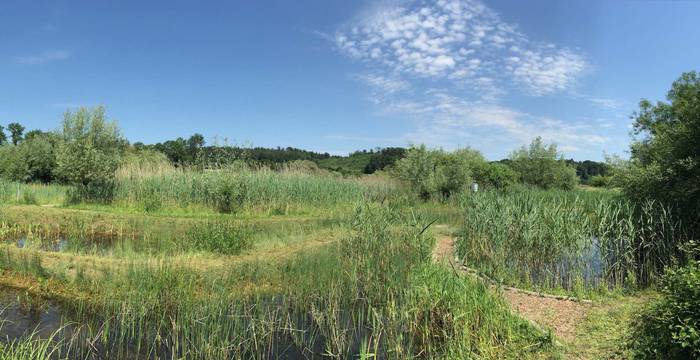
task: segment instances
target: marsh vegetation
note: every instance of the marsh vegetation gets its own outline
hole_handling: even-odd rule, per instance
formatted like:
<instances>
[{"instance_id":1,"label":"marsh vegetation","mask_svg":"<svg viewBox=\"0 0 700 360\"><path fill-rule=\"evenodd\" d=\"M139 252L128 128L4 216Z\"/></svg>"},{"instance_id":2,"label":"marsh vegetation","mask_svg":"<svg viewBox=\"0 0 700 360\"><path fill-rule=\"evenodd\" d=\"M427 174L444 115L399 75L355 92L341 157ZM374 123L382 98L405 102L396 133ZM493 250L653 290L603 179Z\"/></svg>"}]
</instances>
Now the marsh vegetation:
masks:
<instances>
[{"instance_id":1,"label":"marsh vegetation","mask_svg":"<svg viewBox=\"0 0 700 360\"><path fill-rule=\"evenodd\" d=\"M670 127L664 113L643 104L637 128L653 132L645 142L635 143L632 161L611 161L605 184L615 188L590 190L577 185L576 171L553 146L536 138L529 147L517 148L506 162L489 162L474 148L451 151L421 147L371 152L373 174L348 175L321 167L308 152L286 151L311 158L270 164L258 161L234 147L205 147L203 137L157 145L130 145L100 107L66 114L61 131L16 138L1 148L0 174L0 315L0 359L173 358L214 359L234 358L285 359L326 358L550 358L570 355L580 344L562 344L552 333L516 314L497 288L502 285L605 302L632 299L660 287L660 301L624 329L614 351L631 356L652 357L662 352L680 357L697 355L697 313L688 299L697 299L697 223L696 198L697 163L687 160L688 147L656 146L669 137L654 138ZM685 132L693 129L683 104L698 103L696 75L683 75L670 99ZM480 277L463 276L456 268L432 260L437 232L455 239L456 257ZM661 183L669 191L658 197L646 186L632 196L641 179ZM669 165L656 151L686 156ZM662 331L663 347L649 340ZM25 162L41 153L46 162ZM480 192L469 191L472 181L481 184ZM667 183L671 174L687 176Z\"/></svg>"}]
</instances>

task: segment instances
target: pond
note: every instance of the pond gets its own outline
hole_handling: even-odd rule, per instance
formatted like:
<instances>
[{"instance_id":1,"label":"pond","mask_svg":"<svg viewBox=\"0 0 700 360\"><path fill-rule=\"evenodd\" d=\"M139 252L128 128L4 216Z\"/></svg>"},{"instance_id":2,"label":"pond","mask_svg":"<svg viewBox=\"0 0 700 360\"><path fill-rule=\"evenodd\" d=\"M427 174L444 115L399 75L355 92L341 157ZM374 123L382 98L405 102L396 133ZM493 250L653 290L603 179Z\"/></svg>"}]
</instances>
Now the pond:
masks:
<instances>
[{"instance_id":1,"label":"pond","mask_svg":"<svg viewBox=\"0 0 700 360\"><path fill-rule=\"evenodd\" d=\"M23 291L9 288L0 288L0 341L10 341L15 340L33 333L41 338L46 339L51 337L57 330L61 329L63 310L59 304L27 293Z\"/></svg>"}]
</instances>

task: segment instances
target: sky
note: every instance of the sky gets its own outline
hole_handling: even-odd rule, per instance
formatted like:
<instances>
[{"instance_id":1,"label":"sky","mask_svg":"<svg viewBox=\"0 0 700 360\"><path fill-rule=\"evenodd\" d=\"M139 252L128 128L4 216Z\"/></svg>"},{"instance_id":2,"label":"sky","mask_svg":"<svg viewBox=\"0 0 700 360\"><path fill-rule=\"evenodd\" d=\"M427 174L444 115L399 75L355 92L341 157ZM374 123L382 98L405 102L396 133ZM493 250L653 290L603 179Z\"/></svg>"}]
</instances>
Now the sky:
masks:
<instances>
[{"instance_id":1,"label":"sky","mask_svg":"<svg viewBox=\"0 0 700 360\"><path fill-rule=\"evenodd\" d=\"M152 143L201 132L210 144L295 147L341 155L359 149L424 144L449 150L467 146L481 150L488 159L499 160L537 136L556 144L567 158L601 160L604 153L625 156L630 140L631 117L640 99L663 100L671 84L683 71L700 70L700 25L700 1L547 1L464 0L378 1L318 0L226 1L124 1L4 0L0 8L0 125L18 121L30 129L57 129L65 111L82 106L105 105L108 117L117 121L130 142Z\"/></svg>"}]
</instances>

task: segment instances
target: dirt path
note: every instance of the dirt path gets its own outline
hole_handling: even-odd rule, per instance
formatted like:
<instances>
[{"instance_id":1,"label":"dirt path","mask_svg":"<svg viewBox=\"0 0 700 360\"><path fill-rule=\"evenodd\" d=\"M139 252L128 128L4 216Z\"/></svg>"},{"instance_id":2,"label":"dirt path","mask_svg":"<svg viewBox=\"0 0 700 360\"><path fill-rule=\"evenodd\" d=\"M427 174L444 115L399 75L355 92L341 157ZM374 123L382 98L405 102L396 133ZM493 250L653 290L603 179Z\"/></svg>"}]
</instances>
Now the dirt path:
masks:
<instances>
[{"instance_id":1,"label":"dirt path","mask_svg":"<svg viewBox=\"0 0 700 360\"><path fill-rule=\"evenodd\" d=\"M542 327L549 329L560 339L568 343L576 341L577 326L584 321L588 313L595 305L589 302L576 301L545 294L540 294L515 288L492 285L492 288L502 295L509 304L514 312ZM443 234L449 229L446 225L439 225L434 228L438 234L433 252L433 259L437 262L442 262L451 266L461 272L470 276L481 277L474 272L466 270L457 260L455 256L455 237Z\"/></svg>"}]
</instances>

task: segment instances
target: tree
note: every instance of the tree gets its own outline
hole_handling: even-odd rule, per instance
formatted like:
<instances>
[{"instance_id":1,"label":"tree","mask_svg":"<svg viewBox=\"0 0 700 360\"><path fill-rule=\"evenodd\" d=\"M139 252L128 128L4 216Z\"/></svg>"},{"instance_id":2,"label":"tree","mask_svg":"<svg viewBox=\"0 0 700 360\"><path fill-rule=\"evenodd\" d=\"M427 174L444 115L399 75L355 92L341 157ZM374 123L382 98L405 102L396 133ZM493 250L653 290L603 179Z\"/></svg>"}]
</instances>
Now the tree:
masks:
<instances>
[{"instance_id":1,"label":"tree","mask_svg":"<svg viewBox=\"0 0 700 360\"><path fill-rule=\"evenodd\" d=\"M426 199L433 197L448 197L458 192L471 183L474 169L486 162L483 157L478 151L470 149L460 149L453 152L446 152L442 150L430 150L422 145L417 147L411 147L407 152L405 157L396 162L394 172L397 177L407 182L410 186L421 198Z\"/></svg>"},{"instance_id":2,"label":"tree","mask_svg":"<svg viewBox=\"0 0 700 360\"><path fill-rule=\"evenodd\" d=\"M374 153L370 156L369 161L365 166L363 170L364 174L370 174L375 172L378 170L382 170L386 168L395 164L395 163L406 155L406 149L398 147L391 147L382 149Z\"/></svg>"},{"instance_id":3,"label":"tree","mask_svg":"<svg viewBox=\"0 0 700 360\"><path fill-rule=\"evenodd\" d=\"M4 131L4 127L0 125L0 146L4 145L7 141L7 137Z\"/></svg>"},{"instance_id":4,"label":"tree","mask_svg":"<svg viewBox=\"0 0 700 360\"><path fill-rule=\"evenodd\" d=\"M60 144L57 157L56 175L64 182L75 186L75 190L69 200L76 201L82 200L103 202L111 200L113 188L115 171L119 165L121 156L126 144L115 122L110 122L105 119L105 111L103 107L99 106L92 109L82 107L76 112L65 112Z\"/></svg>"},{"instance_id":5,"label":"tree","mask_svg":"<svg viewBox=\"0 0 700 360\"><path fill-rule=\"evenodd\" d=\"M636 137L631 146L631 163L626 172L616 177L623 178L623 186L625 193L629 198L639 201L653 199L675 208L677 215L696 230L700 232L700 147L698 142L700 138L700 79L696 71L683 73L672 85L667 95L668 102L658 102L654 104L645 99L640 102L638 111L633 115L634 123L633 133Z\"/></svg>"},{"instance_id":6,"label":"tree","mask_svg":"<svg viewBox=\"0 0 700 360\"><path fill-rule=\"evenodd\" d=\"M485 163L479 166L474 169L474 180L481 185L487 188L490 187L500 190L506 189L514 185L518 180L519 175L510 166L497 162L492 163Z\"/></svg>"},{"instance_id":7,"label":"tree","mask_svg":"<svg viewBox=\"0 0 700 360\"><path fill-rule=\"evenodd\" d=\"M556 188L557 189L573 189L578 182L575 169L567 164L557 149L556 144L545 145L541 137L536 137L528 147L524 146L512 153L510 157L511 160L510 165L515 171L519 173L521 181L527 184L534 185L546 189Z\"/></svg>"},{"instance_id":8,"label":"tree","mask_svg":"<svg viewBox=\"0 0 700 360\"><path fill-rule=\"evenodd\" d=\"M10 123L8 126L8 130L9 130L11 134L11 138L13 145L17 145L22 141L23 137L23 133L25 129L25 127L18 123Z\"/></svg>"}]
</instances>

